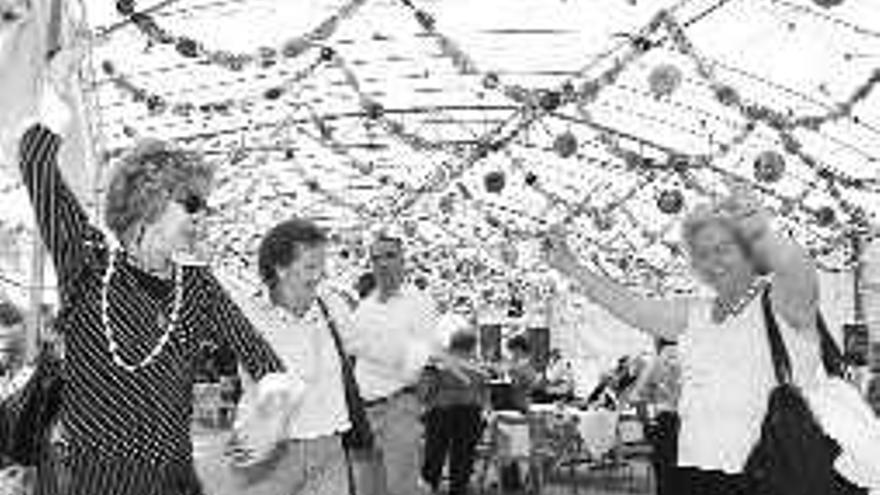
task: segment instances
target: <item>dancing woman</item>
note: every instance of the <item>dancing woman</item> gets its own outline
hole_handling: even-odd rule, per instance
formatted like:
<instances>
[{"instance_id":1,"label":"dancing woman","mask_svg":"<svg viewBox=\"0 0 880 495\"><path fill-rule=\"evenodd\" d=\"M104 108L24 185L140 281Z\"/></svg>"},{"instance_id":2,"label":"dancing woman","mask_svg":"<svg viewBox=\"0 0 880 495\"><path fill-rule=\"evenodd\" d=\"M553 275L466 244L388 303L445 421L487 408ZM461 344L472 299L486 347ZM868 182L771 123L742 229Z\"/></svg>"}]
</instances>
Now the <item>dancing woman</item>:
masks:
<instances>
[{"instance_id":1,"label":"dancing woman","mask_svg":"<svg viewBox=\"0 0 880 495\"><path fill-rule=\"evenodd\" d=\"M683 495L709 493L717 495L748 493L742 470L751 449L758 441L770 391L776 384L759 294L769 289L773 308L791 358L795 382L804 389L814 386L824 378L816 321L819 293L816 272L810 258L795 242L774 232L766 213L753 202L742 197L732 197L711 207L699 208L690 213L683 226L683 239L695 273L715 294L711 300L656 300L640 296L586 268L577 261L560 232L554 232L547 241L548 261L562 273L569 274L591 299L627 323L662 339L679 342L682 370L682 392L679 406L681 419L676 493Z\"/></svg>"},{"instance_id":2,"label":"dancing woman","mask_svg":"<svg viewBox=\"0 0 880 495\"><path fill-rule=\"evenodd\" d=\"M118 247L88 220L86 213L66 184L56 161L69 109L53 90L43 90L42 98L34 94L4 95L4 103L41 99L40 121L27 128L20 140L20 169L36 214L37 226L55 267L61 302L56 328L66 341L65 376L60 417L68 446L60 463L41 475L37 494L90 495L196 495L202 493L193 468L190 434L194 363L200 341L207 339L228 343L251 375L258 378L269 372L282 370L282 364L205 267L179 264L175 254L188 249L194 240L210 182L210 170L197 155L157 141L140 144L116 165L109 182L104 210L106 225L118 241Z\"/></svg>"}]
</instances>

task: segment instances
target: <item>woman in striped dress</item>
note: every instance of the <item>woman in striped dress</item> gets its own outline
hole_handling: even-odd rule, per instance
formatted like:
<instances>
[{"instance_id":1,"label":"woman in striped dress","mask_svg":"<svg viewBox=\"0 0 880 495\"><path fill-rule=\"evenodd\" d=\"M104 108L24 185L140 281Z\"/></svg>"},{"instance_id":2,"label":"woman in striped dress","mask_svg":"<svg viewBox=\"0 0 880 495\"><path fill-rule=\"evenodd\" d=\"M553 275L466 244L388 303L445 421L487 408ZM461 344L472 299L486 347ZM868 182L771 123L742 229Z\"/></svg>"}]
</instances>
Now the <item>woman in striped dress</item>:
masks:
<instances>
[{"instance_id":1,"label":"woman in striped dress","mask_svg":"<svg viewBox=\"0 0 880 495\"><path fill-rule=\"evenodd\" d=\"M205 267L179 264L174 256L192 245L208 191L209 169L196 155L157 141L142 144L120 161L111 177L106 197L105 222L119 246L92 224L62 176L57 161L67 106L50 90L44 91L40 108L56 108L40 114L39 122L27 128L19 142L20 169L36 214L39 231L55 266L61 304L55 327L65 340L65 379L60 416L66 447L53 466L42 466L37 494L84 495L200 495L201 491L193 469L190 427L192 411L194 362L201 340L211 339L229 344L252 377L283 369L282 364Z\"/></svg>"}]
</instances>

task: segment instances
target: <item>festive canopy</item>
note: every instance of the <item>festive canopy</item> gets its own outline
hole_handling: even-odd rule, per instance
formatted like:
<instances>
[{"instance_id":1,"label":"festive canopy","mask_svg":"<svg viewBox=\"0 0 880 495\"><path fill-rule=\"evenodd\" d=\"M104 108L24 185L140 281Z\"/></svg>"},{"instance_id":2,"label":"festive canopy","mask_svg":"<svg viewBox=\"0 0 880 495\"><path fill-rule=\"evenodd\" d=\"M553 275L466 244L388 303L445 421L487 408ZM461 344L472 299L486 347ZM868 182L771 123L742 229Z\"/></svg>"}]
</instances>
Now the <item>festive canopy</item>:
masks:
<instances>
[{"instance_id":1,"label":"festive canopy","mask_svg":"<svg viewBox=\"0 0 880 495\"><path fill-rule=\"evenodd\" d=\"M256 238L275 221L294 215L309 216L332 228L341 242L337 258L341 273L355 273L363 263L364 239L378 228L393 228L407 239L415 268L435 287L488 302L543 299L554 286L539 257L537 235L552 225L567 224L579 252L607 274L644 291L663 293L694 291L676 229L687 209L742 182L757 191L816 256L824 270L849 270L854 240L864 237L880 208L880 3L850 0L248 0L82 0L92 42L85 86L95 147L106 165L141 137L161 137L201 150L219 167L210 243L233 263L250 259Z\"/></svg>"}]
</instances>

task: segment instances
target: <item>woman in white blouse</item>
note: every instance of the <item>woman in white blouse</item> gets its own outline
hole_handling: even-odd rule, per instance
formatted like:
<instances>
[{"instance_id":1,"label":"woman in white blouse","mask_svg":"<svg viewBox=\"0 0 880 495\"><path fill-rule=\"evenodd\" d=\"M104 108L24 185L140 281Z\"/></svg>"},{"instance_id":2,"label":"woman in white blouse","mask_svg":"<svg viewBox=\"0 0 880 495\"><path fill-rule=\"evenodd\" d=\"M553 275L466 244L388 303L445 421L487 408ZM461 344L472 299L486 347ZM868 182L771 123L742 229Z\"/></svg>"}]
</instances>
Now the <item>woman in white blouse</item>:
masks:
<instances>
[{"instance_id":1,"label":"woman in white blouse","mask_svg":"<svg viewBox=\"0 0 880 495\"><path fill-rule=\"evenodd\" d=\"M560 231L552 232L546 244L549 264L573 278L591 299L624 321L657 337L678 342L682 368L682 393L679 406L681 422L676 494L747 494L746 481L742 473L748 455L758 440L770 390L775 386L775 380L759 295L769 286L771 300L792 361L795 381L804 389L815 385L823 376L816 319L819 295L816 272L810 258L793 240L772 231L767 213L752 200L742 197L731 197L712 206L696 208L685 221L682 230L684 241L694 272L716 295L712 300L660 300L643 297L591 271L579 263Z\"/></svg>"}]
</instances>

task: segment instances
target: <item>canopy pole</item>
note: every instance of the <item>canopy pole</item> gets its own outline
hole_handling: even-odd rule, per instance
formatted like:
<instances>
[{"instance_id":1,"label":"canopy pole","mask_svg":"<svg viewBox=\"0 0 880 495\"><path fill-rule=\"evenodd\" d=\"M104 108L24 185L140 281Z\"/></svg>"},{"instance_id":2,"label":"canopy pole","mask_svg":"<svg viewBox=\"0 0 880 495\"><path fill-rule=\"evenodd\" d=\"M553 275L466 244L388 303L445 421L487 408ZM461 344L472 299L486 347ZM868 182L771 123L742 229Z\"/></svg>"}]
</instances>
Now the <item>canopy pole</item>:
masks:
<instances>
[{"instance_id":1,"label":"canopy pole","mask_svg":"<svg viewBox=\"0 0 880 495\"><path fill-rule=\"evenodd\" d=\"M27 336L26 349L26 356L28 360L34 358L37 354L39 350L40 335L43 322L42 319L43 294L46 251L41 238L38 233L34 234L32 244L31 269L30 300L30 307Z\"/></svg>"}]
</instances>

